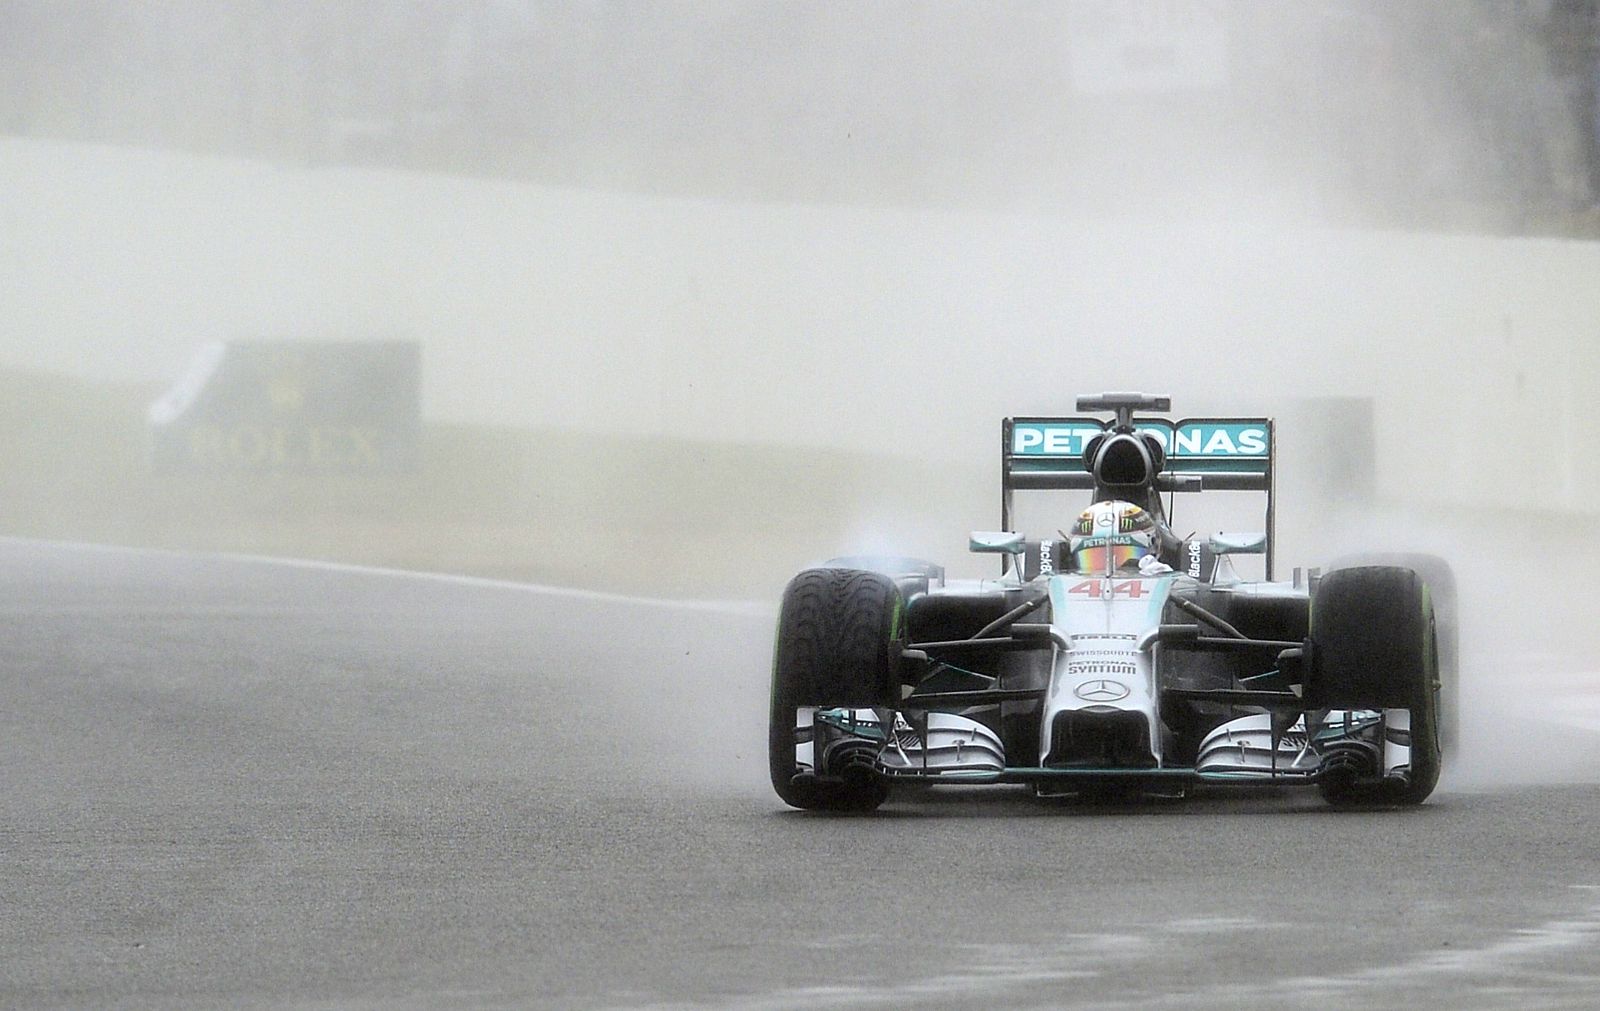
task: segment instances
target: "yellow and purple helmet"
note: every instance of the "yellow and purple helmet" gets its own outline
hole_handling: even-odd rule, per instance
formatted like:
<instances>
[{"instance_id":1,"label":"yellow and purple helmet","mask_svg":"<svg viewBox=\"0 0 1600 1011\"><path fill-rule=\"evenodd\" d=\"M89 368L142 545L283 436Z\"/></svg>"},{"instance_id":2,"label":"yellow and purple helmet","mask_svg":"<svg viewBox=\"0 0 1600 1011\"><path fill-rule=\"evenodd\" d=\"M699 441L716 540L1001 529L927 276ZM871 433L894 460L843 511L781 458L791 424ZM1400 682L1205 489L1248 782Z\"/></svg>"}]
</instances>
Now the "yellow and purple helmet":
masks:
<instances>
[{"instance_id":1,"label":"yellow and purple helmet","mask_svg":"<svg viewBox=\"0 0 1600 1011\"><path fill-rule=\"evenodd\" d=\"M1073 571L1091 575L1110 575L1120 571L1137 570L1143 558L1158 555L1159 539L1155 521L1151 514L1133 503L1112 500L1095 503L1079 515L1071 531L1070 543Z\"/></svg>"}]
</instances>

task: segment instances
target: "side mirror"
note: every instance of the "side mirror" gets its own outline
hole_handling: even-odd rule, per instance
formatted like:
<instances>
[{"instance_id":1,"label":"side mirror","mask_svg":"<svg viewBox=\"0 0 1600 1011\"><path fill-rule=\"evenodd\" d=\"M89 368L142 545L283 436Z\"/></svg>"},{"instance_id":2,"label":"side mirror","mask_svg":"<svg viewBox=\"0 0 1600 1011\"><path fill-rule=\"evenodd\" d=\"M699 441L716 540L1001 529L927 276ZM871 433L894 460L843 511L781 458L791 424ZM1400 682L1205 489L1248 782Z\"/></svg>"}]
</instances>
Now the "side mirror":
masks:
<instances>
[{"instance_id":1,"label":"side mirror","mask_svg":"<svg viewBox=\"0 0 1600 1011\"><path fill-rule=\"evenodd\" d=\"M1018 554L1024 550L1024 537L1022 533L1003 531L972 531L969 536L969 550L974 553Z\"/></svg>"},{"instance_id":2,"label":"side mirror","mask_svg":"<svg viewBox=\"0 0 1600 1011\"><path fill-rule=\"evenodd\" d=\"M1263 554L1266 550L1266 534L1262 532L1250 532L1248 533L1219 533L1209 537L1208 546L1215 555L1235 554Z\"/></svg>"}]
</instances>

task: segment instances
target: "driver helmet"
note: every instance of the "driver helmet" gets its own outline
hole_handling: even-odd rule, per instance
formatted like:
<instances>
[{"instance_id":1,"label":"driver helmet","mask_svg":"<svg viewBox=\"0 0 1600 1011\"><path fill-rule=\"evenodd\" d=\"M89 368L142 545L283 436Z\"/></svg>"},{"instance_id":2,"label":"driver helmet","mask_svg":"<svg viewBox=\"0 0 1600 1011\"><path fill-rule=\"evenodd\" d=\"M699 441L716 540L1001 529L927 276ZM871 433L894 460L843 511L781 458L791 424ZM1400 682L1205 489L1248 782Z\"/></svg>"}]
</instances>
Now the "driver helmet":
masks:
<instances>
[{"instance_id":1,"label":"driver helmet","mask_svg":"<svg viewBox=\"0 0 1600 1011\"><path fill-rule=\"evenodd\" d=\"M1080 573L1094 575L1110 575L1120 571L1138 570L1145 557L1158 558L1159 539L1155 521L1149 512L1132 503L1112 500L1095 503L1079 515L1071 532L1070 543L1073 569Z\"/></svg>"}]
</instances>

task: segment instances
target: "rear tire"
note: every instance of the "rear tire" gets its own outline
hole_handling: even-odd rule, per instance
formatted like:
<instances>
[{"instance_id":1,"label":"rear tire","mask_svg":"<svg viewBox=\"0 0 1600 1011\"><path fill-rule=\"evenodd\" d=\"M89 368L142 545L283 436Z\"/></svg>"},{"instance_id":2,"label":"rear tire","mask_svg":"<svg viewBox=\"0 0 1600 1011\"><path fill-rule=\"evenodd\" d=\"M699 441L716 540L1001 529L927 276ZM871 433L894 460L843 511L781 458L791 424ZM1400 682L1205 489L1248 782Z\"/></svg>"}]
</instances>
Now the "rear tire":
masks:
<instances>
[{"instance_id":1,"label":"rear tire","mask_svg":"<svg viewBox=\"0 0 1600 1011\"><path fill-rule=\"evenodd\" d=\"M1323 797L1337 806L1369 803L1415 805L1426 799L1436 786L1441 769L1439 649L1433 609L1427 586L1415 570L1389 566L1368 566L1337 570L1322 578L1311 608L1312 671L1305 690L1309 709L1370 709L1404 708L1410 710L1410 775L1407 783L1358 784L1340 778L1321 783Z\"/></svg>"},{"instance_id":2,"label":"rear tire","mask_svg":"<svg viewBox=\"0 0 1600 1011\"><path fill-rule=\"evenodd\" d=\"M803 810L872 811L888 797L888 785L879 776L860 770L843 782L795 781L796 709L800 707L892 708L898 703L901 653L905 645L903 597L895 579L882 573L846 568L818 568L803 571L791 581L784 594L775 644L769 732L769 760L773 789L786 804Z\"/></svg>"}]
</instances>

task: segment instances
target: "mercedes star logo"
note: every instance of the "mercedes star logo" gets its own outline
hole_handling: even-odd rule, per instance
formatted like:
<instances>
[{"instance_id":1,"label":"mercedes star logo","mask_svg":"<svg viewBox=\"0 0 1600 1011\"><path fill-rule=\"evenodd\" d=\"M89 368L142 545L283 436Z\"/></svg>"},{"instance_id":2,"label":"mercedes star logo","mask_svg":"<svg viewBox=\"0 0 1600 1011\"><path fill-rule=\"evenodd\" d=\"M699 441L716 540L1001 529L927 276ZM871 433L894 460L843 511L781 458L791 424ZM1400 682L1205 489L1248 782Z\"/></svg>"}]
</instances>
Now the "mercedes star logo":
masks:
<instances>
[{"instance_id":1,"label":"mercedes star logo","mask_svg":"<svg viewBox=\"0 0 1600 1011\"><path fill-rule=\"evenodd\" d=\"M1117 681L1112 680L1100 679L1085 682L1077 686L1074 691L1075 695L1083 700L1095 702L1108 702L1120 700L1128 696L1130 692L1128 687Z\"/></svg>"}]
</instances>

